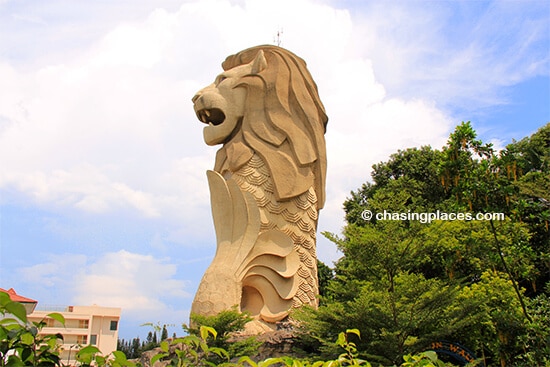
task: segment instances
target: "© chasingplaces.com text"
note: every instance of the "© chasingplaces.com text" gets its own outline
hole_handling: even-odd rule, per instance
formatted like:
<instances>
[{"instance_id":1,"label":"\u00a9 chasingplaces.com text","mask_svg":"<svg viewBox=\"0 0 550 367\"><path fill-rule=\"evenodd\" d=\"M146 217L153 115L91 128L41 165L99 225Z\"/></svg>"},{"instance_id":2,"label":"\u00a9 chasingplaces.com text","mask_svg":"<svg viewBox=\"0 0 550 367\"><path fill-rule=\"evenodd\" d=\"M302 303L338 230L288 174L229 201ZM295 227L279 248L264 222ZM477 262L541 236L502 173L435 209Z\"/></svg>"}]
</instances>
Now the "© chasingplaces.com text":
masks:
<instances>
[{"instance_id":1,"label":"\u00a9 chasingplaces.com text","mask_svg":"<svg viewBox=\"0 0 550 367\"><path fill-rule=\"evenodd\" d=\"M505 219L504 213L485 213L453 212L450 213L438 211L432 212L413 212L409 211L405 212L397 212L385 211L376 213L369 210L363 210L361 214L362 219L367 220L375 219L381 221L418 221L423 224L431 222L435 220L446 221L453 221L457 220L464 221L480 221L491 220L500 221Z\"/></svg>"}]
</instances>

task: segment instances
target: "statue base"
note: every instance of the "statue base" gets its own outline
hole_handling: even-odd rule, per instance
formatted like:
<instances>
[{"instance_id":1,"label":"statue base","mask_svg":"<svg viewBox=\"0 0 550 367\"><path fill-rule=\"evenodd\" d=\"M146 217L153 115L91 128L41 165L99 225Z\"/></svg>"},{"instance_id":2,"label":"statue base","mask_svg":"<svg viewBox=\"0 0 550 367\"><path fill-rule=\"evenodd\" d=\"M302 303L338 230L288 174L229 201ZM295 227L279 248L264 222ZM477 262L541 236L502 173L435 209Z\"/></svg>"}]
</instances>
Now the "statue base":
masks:
<instances>
[{"instance_id":1,"label":"statue base","mask_svg":"<svg viewBox=\"0 0 550 367\"><path fill-rule=\"evenodd\" d=\"M280 330L276 330L264 331L255 337L262 343L258 348L258 353L250 358L257 362L270 358L286 356L292 356L294 351L293 350L295 339L295 335L293 331L289 329L284 329ZM236 341L238 340L247 338L254 335L239 333L238 335L234 335L230 340Z\"/></svg>"}]
</instances>

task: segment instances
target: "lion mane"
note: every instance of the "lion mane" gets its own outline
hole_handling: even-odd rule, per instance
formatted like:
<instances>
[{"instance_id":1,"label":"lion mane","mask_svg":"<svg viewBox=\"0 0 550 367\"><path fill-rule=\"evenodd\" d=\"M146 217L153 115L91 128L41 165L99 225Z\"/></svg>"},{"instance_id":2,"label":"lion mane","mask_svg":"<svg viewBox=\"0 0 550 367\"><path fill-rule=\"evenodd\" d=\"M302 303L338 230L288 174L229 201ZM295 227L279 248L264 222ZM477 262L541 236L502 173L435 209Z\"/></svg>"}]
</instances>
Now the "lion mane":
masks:
<instances>
[{"instance_id":1,"label":"lion mane","mask_svg":"<svg viewBox=\"0 0 550 367\"><path fill-rule=\"evenodd\" d=\"M319 98L317 86L306 67L305 61L288 50L276 46L264 45L250 48L228 57L222 64L222 68L226 71L238 66L250 63L263 51L267 66L258 72L242 77L237 86L247 88L247 99L244 116L237 131L217 154L215 170L221 172L227 169L234 172L248 162L254 153L258 154L266 164L272 176L276 199L283 201L295 197L314 187L318 201L318 209L322 208L325 202L326 152L324 136L328 119L323 105Z\"/></svg>"}]
</instances>

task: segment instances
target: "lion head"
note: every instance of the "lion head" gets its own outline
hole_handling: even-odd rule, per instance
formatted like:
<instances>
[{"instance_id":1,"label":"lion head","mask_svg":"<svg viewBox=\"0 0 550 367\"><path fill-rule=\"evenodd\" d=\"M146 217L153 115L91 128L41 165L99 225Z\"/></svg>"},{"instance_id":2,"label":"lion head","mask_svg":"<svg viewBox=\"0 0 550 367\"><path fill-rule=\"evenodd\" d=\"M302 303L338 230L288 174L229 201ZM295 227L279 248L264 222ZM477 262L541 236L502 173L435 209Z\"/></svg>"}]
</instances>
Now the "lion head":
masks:
<instances>
[{"instance_id":1,"label":"lion head","mask_svg":"<svg viewBox=\"0 0 550 367\"><path fill-rule=\"evenodd\" d=\"M217 154L215 170L223 174L233 172L245 165L255 152L264 160L273 178L275 194L280 201L300 195L314 185L318 200L318 209L322 208L325 196L324 187L326 172L326 152L324 136L328 119L319 97L317 87L302 59L285 49L269 45L263 45L250 48L228 57L222 64L224 72L217 76L215 82L198 92L193 98L195 111L199 120L208 125L204 129L204 140L208 145L224 144Z\"/></svg>"}]
</instances>

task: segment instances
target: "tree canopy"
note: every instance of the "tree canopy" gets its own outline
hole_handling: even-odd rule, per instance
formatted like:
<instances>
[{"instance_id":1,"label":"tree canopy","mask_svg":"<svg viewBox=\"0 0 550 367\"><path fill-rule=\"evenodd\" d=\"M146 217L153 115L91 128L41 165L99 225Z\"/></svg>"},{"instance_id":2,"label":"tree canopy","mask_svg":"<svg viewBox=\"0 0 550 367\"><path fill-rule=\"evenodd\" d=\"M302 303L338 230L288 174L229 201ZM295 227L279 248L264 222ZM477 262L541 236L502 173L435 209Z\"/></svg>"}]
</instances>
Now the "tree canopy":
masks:
<instances>
[{"instance_id":1,"label":"tree canopy","mask_svg":"<svg viewBox=\"0 0 550 367\"><path fill-rule=\"evenodd\" d=\"M343 255L335 264L333 277L324 280L319 310L303 309L295 314L304 331L299 344L304 351L334 352L329 342L344 328L359 328L362 338L356 342L364 356L383 365L399 364L405 354L425 350L433 342L443 340L458 343L472 351L488 365L523 365L546 366L550 355L550 123L544 126L531 136L511 143L498 153L492 146L481 141L468 121L457 126L444 147L438 150L427 146L397 151L388 161L373 165L372 181L364 184L344 202L347 223L341 235L323 233L336 244ZM420 220L409 213L470 213L473 220ZM393 220L375 215L365 216L365 211L372 213L404 213L404 220ZM487 216L476 218L477 214L501 213L502 217L491 219Z\"/></svg>"}]
</instances>

